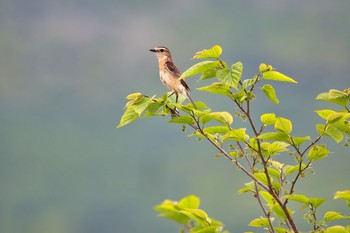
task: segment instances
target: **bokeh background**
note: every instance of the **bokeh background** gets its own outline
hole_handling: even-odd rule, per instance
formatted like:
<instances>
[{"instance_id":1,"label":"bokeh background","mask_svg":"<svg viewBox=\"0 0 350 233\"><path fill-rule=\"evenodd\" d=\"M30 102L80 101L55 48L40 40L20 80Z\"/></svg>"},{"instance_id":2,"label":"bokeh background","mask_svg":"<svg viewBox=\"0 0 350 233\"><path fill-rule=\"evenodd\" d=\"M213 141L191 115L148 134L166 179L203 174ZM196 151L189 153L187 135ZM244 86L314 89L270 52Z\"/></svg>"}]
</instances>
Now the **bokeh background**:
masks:
<instances>
[{"instance_id":1,"label":"bokeh background","mask_svg":"<svg viewBox=\"0 0 350 233\"><path fill-rule=\"evenodd\" d=\"M168 198L176 200L191 193L201 197L201 205L212 217L222 220L231 232L253 231L247 225L252 218L263 215L250 195L240 195L236 192L248 179L238 171L227 160L215 158L216 151L205 142L198 143L195 138L188 138L178 125L167 125L168 118L143 119L120 129L115 128L122 114L126 95L135 92L161 96L166 90L159 81L156 57L147 50L160 44L169 47L178 66L183 71L195 63L191 58L195 52L219 44L224 48L223 59L229 63L244 62L244 77L249 78L256 74L260 63L268 63L297 80L299 84L276 83L275 87L281 104L276 106L258 95L259 99L253 106L255 115L273 111L294 121L294 134L315 136L314 123L320 121L313 110L330 106L314 99L317 94L331 88L342 89L349 87L350 35L350 2L337 0L252 1L212 0L147 1L135 0L85 0L33 0L29 1L1 0L0 5L0 160L0 233L45 233L178 232L178 225L170 221L158 218L152 207ZM298 192L329 199L322 210L331 209L349 213L342 201L331 199L335 191L349 188L349 149L328 141L333 154L315 165L315 175L307 176L298 186ZM219 97L194 90L204 84L189 78L193 99L204 99L215 111L231 108Z\"/></svg>"}]
</instances>

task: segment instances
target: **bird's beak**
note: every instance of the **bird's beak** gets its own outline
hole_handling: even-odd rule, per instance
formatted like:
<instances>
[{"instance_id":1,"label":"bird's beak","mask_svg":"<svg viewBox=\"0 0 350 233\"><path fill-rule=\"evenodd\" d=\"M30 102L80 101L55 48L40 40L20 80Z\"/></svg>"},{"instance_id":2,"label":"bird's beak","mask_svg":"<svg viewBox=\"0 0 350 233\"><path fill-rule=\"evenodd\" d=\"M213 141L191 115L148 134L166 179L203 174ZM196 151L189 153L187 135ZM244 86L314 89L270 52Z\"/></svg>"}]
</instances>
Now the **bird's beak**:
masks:
<instances>
[{"instance_id":1,"label":"bird's beak","mask_svg":"<svg viewBox=\"0 0 350 233\"><path fill-rule=\"evenodd\" d=\"M149 51L153 52L157 52L156 51L155 49L149 49Z\"/></svg>"}]
</instances>

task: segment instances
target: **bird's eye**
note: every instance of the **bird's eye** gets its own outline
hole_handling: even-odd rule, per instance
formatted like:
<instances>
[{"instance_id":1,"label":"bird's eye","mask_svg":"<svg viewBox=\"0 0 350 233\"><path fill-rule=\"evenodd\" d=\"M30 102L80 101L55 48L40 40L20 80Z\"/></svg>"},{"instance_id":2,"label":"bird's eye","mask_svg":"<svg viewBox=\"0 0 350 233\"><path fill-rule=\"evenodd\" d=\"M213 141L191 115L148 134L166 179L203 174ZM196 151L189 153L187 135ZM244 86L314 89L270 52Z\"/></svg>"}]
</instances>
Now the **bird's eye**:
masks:
<instances>
[{"instance_id":1,"label":"bird's eye","mask_svg":"<svg viewBox=\"0 0 350 233\"><path fill-rule=\"evenodd\" d=\"M165 50L164 49L160 49L160 52L164 52Z\"/></svg>"}]
</instances>

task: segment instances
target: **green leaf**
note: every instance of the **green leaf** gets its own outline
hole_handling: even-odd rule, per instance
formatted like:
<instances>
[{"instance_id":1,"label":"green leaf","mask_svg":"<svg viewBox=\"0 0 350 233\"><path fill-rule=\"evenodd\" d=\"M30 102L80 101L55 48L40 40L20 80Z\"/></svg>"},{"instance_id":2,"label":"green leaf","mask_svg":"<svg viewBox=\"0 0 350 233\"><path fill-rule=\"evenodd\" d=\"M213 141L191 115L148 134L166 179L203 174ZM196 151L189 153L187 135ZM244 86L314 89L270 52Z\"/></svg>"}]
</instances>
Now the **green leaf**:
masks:
<instances>
[{"instance_id":1,"label":"green leaf","mask_svg":"<svg viewBox=\"0 0 350 233\"><path fill-rule=\"evenodd\" d=\"M343 92L338 90L332 89L329 92L321 93L315 98L318 100L323 100L331 102L342 106L346 106L348 103L350 99L349 92L348 94L348 89L344 90Z\"/></svg>"},{"instance_id":2,"label":"green leaf","mask_svg":"<svg viewBox=\"0 0 350 233\"><path fill-rule=\"evenodd\" d=\"M296 137L294 136L291 138L295 146L299 146L306 141L307 141L311 140L310 136L302 137Z\"/></svg>"},{"instance_id":3,"label":"green leaf","mask_svg":"<svg viewBox=\"0 0 350 233\"><path fill-rule=\"evenodd\" d=\"M286 118L278 117L274 125L274 128L278 131L284 133L288 135L291 133L292 129L292 124L290 120Z\"/></svg>"},{"instance_id":4,"label":"green leaf","mask_svg":"<svg viewBox=\"0 0 350 233\"><path fill-rule=\"evenodd\" d=\"M191 195L187 196L181 199L177 205L178 207L183 208L199 208L200 204L200 198L194 195Z\"/></svg>"},{"instance_id":5,"label":"green leaf","mask_svg":"<svg viewBox=\"0 0 350 233\"><path fill-rule=\"evenodd\" d=\"M275 202L275 201L272 195L266 191L260 191L259 193L263 198L266 202L269 207L272 208Z\"/></svg>"},{"instance_id":6,"label":"green leaf","mask_svg":"<svg viewBox=\"0 0 350 233\"><path fill-rule=\"evenodd\" d=\"M216 77L216 73L219 68L220 67L215 67L211 68L207 70L206 70L203 72L202 73L198 81L205 80L209 79L214 78Z\"/></svg>"},{"instance_id":7,"label":"green leaf","mask_svg":"<svg viewBox=\"0 0 350 233\"><path fill-rule=\"evenodd\" d=\"M265 173L254 173L253 176L258 180L263 183L263 184L268 185L268 180ZM271 180L272 182L272 177Z\"/></svg>"},{"instance_id":8,"label":"green leaf","mask_svg":"<svg viewBox=\"0 0 350 233\"><path fill-rule=\"evenodd\" d=\"M133 107L134 110L140 117L143 112L144 112L148 105L151 101L150 99L144 96L141 98L136 102L129 106L132 107Z\"/></svg>"},{"instance_id":9,"label":"green leaf","mask_svg":"<svg viewBox=\"0 0 350 233\"><path fill-rule=\"evenodd\" d=\"M332 138L332 139L338 143L342 141L344 137L342 133L335 127L331 126L327 127L327 128L325 132L325 136L326 135Z\"/></svg>"},{"instance_id":10,"label":"green leaf","mask_svg":"<svg viewBox=\"0 0 350 233\"><path fill-rule=\"evenodd\" d=\"M285 228L278 227L274 227L275 232L278 233L291 233L291 231Z\"/></svg>"},{"instance_id":11,"label":"green leaf","mask_svg":"<svg viewBox=\"0 0 350 233\"><path fill-rule=\"evenodd\" d=\"M210 224L211 221L206 212L200 209L195 209L197 208L192 209L190 208L186 208L188 209L180 210L179 212L196 221L203 224L204 223Z\"/></svg>"},{"instance_id":12,"label":"green leaf","mask_svg":"<svg viewBox=\"0 0 350 233\"><path fill-rule=\"evenodd\" d=\"M130 123L135 120L139 117L139 114L135 112L135 111L132 106L128 106L130 107L127 107L125 111L120 120L120 122L118 126L116 127L119 128L120 128Z\"/></svg>"},{"instance_id":13,"label":"green leaf","mask_svg":"<svg viewBox=\"0 0 350 233\"><path fill-rule=\"evenodd\" d=\"M310 200L309 199L309 198L304 195L300 194L292 194L288 195L285 195L284 198L290 200L296 201L304 204L308 204Z\"/></svg>"},{"instance_id":14,"label":"green leaf","mask_svg":"<svg viewBox=\"0 0 350 233\"><path fill-rule=\"evenodd\" d=\"M143 95L142 93L133 93L128 95L127 94L126 99L133 100L139 98L140 96L144 96Z\"/></svg>"},{"instance_id":15,"label":"green leaf","mask_svg":"<svg viewBox=\"0 0 350 233\"><path fill-rule=\"evenodd\" d=\"M276 155L281 152L288 151L287 147L290 145L284 142L275 141L277 142L273 142L273 143L268 145L267 150L268 154L271 155Z\"/></svg>"},{"instance_id":16,"label":"green leaf","mask_svg":"<svg viewBox=\"0 0 350 233\"><path fill-rule=\"evenodd\" d=\"M229 139L231 139L239 142L244 141L248 141L250 136L245 133L246 129L244 128L240 128L238 129L234 129L230 130L227 134L223 136L222 141L223 139L223 142Z\"/></svg>"},{"instance_id":17,"label":"green leaf","mask_svg":"<svg viewBox=\"0 0 350 233\"><path fill-rule=\"evenodd\" d=\"M168 122L171 123L187 124L194 124L194 121L192 117L190 116L177 116L179 117L174 117Z\"/></svg>"},{"instance_id":18,"label":"green leaf","mask_svg":"<svg viewBox=\"0 0 350 233\"><path fill-rule=\"evenodd\" d=\"M223 134L227 133L229 130L230 129L226 126L209 126L211 127L207 127L202 130L206 133L213 134L217 133L222 134Z\"/></svg>"},{"instance_id":19,"label":"green leaf","mask_svg":"<svg viewBox=\"0 0 350 233\"><path fill-rule=\"evenodd\" d=\"M288 176L289 175L300 170L302 171L303 170L307 167L306 166L305 164L298 165L300 164L293 166L289 165L285 165L283 168L284 173Z\"/></svg>"},{"instance_id":20,"label":"green leaf","mask_svg":"<svg viewBox=\"0 0 350 233\"><path fill-rule=\"evenodd\" d=\"M268 173L272 176L278 179L280 178L280 172L272 168L268 168Z\"/></svg>"},{"instance_id":21,"label":"green leaf","mask_svg":"<svg viewBox=\"0 0 350 233\"><path fill-rule=\"evenodd\" d=\"M219 58L222 52L222 48L218 45L214 45L212 48L203 50L201 51L196 52L194 57L192 58L194 59L211 58Z\"/></svg>"},{"instance_id":22,"label":"green leaf","mask_svg":"<svg viewBox=\"0 0 350 233\"><path fill-rule=\"evenodd\" d=\"M217 70L216 75L216 76L220 82L221 81L224 84L230 87L232 87L236 89L242 73L242 67L241 63L237 63L232 65L232 70L231 72L228 68L224 68Z\"/></svg>"},{"instance_id":23,"label":"green leaf","mask_svg":"<svg viewBox=\"0 0 350 233\"><path fill-rule=\"evenodd\" d=\"M295 80L277 71L271 70L269 71L265 71L262 76L265 80L269 80L285 82L298 83Z\"/></svg>"},{"instance_id":24,"label":"green leaf","mask_svg":"<svg viewBox=\"0 0 350 233\"><path fill-rule=\"evenodd\" d=\"M333 211L329 211L325 213L323 219L324 217L324 219L326 222L336 220L345 219L346 217L341 214L341 213Z\"/></svg>"},{"instance_id":25,"label":"green leaf","mask_svg":"<svg viewBox=\"0 0 350 233\"><path fill-rule=\"evenodd\" d=\"M217 94L226 95L224 96L229 96L231 94L230 89L230 87L225 84L217 82L215 82L211 84L211 85L198 88L196 88L197 90L209 92Z\"/></svg>"},{"instance_id":26,"label":"green leaf","mask_svg":"<svg viewBox=\"0 0 350 233\"><path fill-rule=\"evenodd\" d=\"M267 96L269 100L276 104L279 104L279 100L278 100L274 89L272 85L268 84L266 84L262 86L261 89L266 96Z\"/></svg>"},{"instance_id":27,"label":"green leaf","mask_svg":"<svg viewBox=\"0 0 350 233\"><path fill-rule=\"evenodd\" d=\"M329 227L326 229L326 233L349 233L349 232L345 227L341 226L331 226L333 227Z\"/></svg>"},{"instance_id":28,"label":"green leaf","mask_svg":"<svg viewBox=\"0 0 350 233\"><path fill-rule=\"evenodd\" d=\"M334 112L336 113L330 114L327 118L327 123L329 124L333 124L339 121L344 118L348 118L350 115L350 113L338 112Z\"/></svg>"},{"instance_id":29,"label":"green leaf","mask_svg":"<svg viewBox=\"0 0 350 233\"><path fill-rule=\"evenodd\" d=\"M237 62L233 64L232 63L231 70L231 78L234 84L233 83L233 87L236 87L237 90L237 86L241 78L243 71L243 66L242 62Z\"/></svg>"},{"instance_id":30,"label":"green leaf","mask_svg":"<svg viewBox=\"0 0 350 233\"><path fill-rule=\"evenodd\" d=\"M276 215L277 216L280 218L285 219L283 220L287 219L286 215L281 206L277 204L274 204L272 208L273 211ZM290 210L289 212L291 212Z\"/></svg>"},{"instance_id":31,"label":"green leaf","mask_svg":"<svg viewBox=\"0 0 350 233\"><path fill-rule=\"evenodd\" d=\"M241 194L252 191L256 190L255 189L255 185L253 181L243 184L245 185L245 187L238 190L238 193Z\"/></svg>"},{"instance_id":32,"label":"green leaf","mask_svg":"<svg viewBox=\"0 0 350 233\"><path fill-rule=\"evenodd\" d=\"M348 207L350 208L350 190L345 190L343 191L337 191L334 196L334 199L344 199L346 202Z\"/></svg>"},{"instance_id":33,"label":"green leaf","mask_svg":"<svg viewBox=\"0 0 350 233\"><path fill-rule=\"evenodd\" d=\"M245 89L250 86L257 82L259 76L255 75L257 76L253 76L255 77L251 79L245 79L242 84L242 88Z\"/></svg>"},{"instance_id":34,"label":"green leaf","mask_svg":"<svg viewBox=\"0 0 350 233\"><path fill-rule=\"evenodd\" d=\"M310 149L310 150L308 154L307 153L307 158L311 161L313 161L321 159L325 157L330 153L326 147L322 145L323 146L315 145Z\"/></svg>"},{"instance_id":35,"label":"green leaf","mask_svg":"<svg viewBox=\"0 0 350 233\"><path fill-rule=\"evenodd\" d=\"M190 218L189 218L185 215L179 212L179 210L176 205L178 203L170 200L166 200L161 203L161 204L154 207L155 210L161 212L161 213L159 216L167 218L180 223L182 224L186 224L189 222Z\"/></svg>"},{"instance_id":36,"label":"green leaf","mask_svg":"<svg viewBox=\"0 0 350 233\"><path fill-rule=\"evenodd\" d=\"M316 110L315 112L322 118L326 120L327 120L328 116L330 116L332 114L336 113L335 111L327 109L322 109L324 110Z\"/></svg>"},{"instance_id":37,"label":"green leaf","mask_svg":"<svg viewBox=\"0 0 350 233\"><path fill-rule=\"evenodd\" d=\"M337 191L334 196L334 199L343 199L349 201L350 201L350 190L345 190L341 191Z\"/></svg>"},{"instance_id":38,"label":"green leaf","mask_svg":"<svg viewBox=\"0 0 350 233\"><path fill-rule=\"evenodd\" d=\"M201 226L203 225L199 226L198 226L191 229L191 233L217 233L222 232L223 227L221 225Z\"/></svg>"},{"instance_id":39,"label":"green leaf","mask_svg":"<svg viewBox=\"0 0 350 233\"><path fill-rule=\"evenodd\" d=\"M200 118L200 123L205 124L210 121L212 120L216 120L224 124L225 124L229 125L233 123L233 118L231 114L227 112L212 112L205 115Z\"/></svg>"},{"instance_id":40,"label":"green leaf","mask_svg":"<svg viewBox=\"0 0 350 233\"><path fill-rule=\"evenodd\" d=\"M164 110L164 105L163 103L155 102L150 102L147 107L147 111L149 112L146 112L145 116L159 116L164 115L167 113Z\"/></svg>"},{"instance_id":41,"label":"green leaf","mask_svg":"<svg viewBox=\"0 0 350 233\"><path fill-rule=\"evenodd\" d=\"M262 134L261 133L258 137L259 139L266 140L274 140L287 142L289 141L289 137L285 133L277 132L267 132Z\"/></svg>"},{"instance_id":42,"label":"green leaf","mask_svg":"<svg viewBox=\"0 0 350 233\"><path fill-rule=\"evenodd\" d=\"M312 206L314 206L314 208L317 208L326 201L325 200L324 198L310 198L310 201L309 201Z\"/></svg>"},{"instance_id":43,"label":"green leaf","mask_svg":"<svg viewBox=\"0 0 350 233\"><path fill-rule=\"evenodd\" d=\"M260 118L261 122L265 125L267 125L265 126L273 124L275 123L277 119L275 114L273 113L264 113L266 114L262 114Z\"/></svg>"},{"instance_id":44,"label":"green leaf","mask_svg":"<svg viewBox=\"0 0 350 233\"><path fill-rule=\"evenodd\" d=\"M192 66L188 69L181 75L180 79L184 79L189 77L192 76L196 75L200 73L202 73L210 69L221 66L219 65L221 64L217 61L202 61L204 62L200 62Z\"/></svg>"},{"instance_id":45,"label":"green leaf","mask_svg":"<svg viewBox=\"0 0 350 233\"><path fill-rule=\"evenodd\" d=\"M260 217L260 218L253 219L248 225L248 226L255 227L269 227L269 222L267 218ZM273 222L274 218L270 218L271 222Z\"/></svg>"}]
</instances>

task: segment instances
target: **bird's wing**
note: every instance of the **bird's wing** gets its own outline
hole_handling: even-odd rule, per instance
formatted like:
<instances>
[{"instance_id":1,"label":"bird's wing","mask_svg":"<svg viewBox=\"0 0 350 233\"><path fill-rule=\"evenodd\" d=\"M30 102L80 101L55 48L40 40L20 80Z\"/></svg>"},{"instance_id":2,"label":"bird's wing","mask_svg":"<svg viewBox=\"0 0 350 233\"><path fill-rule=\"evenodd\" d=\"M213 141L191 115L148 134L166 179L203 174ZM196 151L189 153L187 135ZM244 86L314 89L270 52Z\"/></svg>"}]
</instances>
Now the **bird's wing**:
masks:
<instances>
[{"instance_id":1,"label":"bird's wing","mask_svg":"<svg viewBox=\"0 0 350 233\"><path fill-rule=\"evenodd\" d=\"M181 74L180 70L179 70L173 62L167 61L165 64L165 66L167 69L174 77L179 78L180 78ZM181 79L180 81L182 85L186 88L187 91L190 91L190 89L186 82L184 81L186 80Z\"/></svg>"},{"instance_id":2,"label":"bird's wing","mask_svg":"<svg viewBox=\"0 0 350 233\"><path fill-rule=\"evenodd\" d=\"M182 85L186 88L187 91L190 91L190 89L186 82L184 81L186 80L181 79L180 81Z\"/></svg>"},{"instance_id":3,"label":"bird's wing","mask_svg":"<svg viewBox=\"0 0 350 233\"><path fill-rule=\"evenodd\" d=\"M179 78L181 76L181 72L180 71L173 62L167 61L165 64L165 66L167 69L174 77Z\"/></svg>"}]
</instances>

